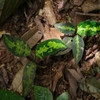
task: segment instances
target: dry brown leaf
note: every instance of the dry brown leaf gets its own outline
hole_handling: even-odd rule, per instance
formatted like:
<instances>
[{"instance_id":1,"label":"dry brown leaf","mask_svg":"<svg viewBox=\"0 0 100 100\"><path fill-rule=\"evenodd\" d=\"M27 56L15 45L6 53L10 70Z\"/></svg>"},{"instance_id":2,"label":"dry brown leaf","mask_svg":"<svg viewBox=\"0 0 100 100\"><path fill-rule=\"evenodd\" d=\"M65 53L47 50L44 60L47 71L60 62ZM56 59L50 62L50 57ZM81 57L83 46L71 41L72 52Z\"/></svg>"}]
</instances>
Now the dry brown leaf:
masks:
<instances>
[{"instance_id":1,"label":"dry brown leaf","mask_svg":"<svg viewBox=\"0 0 100 100\"><path fill-rule=\"evenodd\" d=\"M36 26L34 27L26 32L26 33L23 34L21 38L22 39L27 41L29 39L38 31L38 27Z\"/></svg>"},{"instance_id":2,"label":"dry brown leaf","mask_svg":"<svg viewBox=\"0 0 100 100\"><path fill-rule=\"evenodd\" d=\"M70 87L70 93L73 98L76 97L76 93L78 86L77 87L77 82L73 76L68 72L67 74L66 72L66 76L68 80Z\"/></svg>"},{"instance_id":3,"label":"dry brown leaf","mask_svg":"<svg viewBox=\"0 0 100 100\"><path fill-rule=\"evenodd\" d=\"M41 41L41 39L43 36L41 32L39 31L35 33L27 42L29 44L30 48L34 47L37 43L40 39Z\"/></svg>"},{"instance_id":4,"label":"dry brown leaf","mask_svg":"<svg viewBox=\"0 0 100 100\"><path fill-rule=\"evenodd\" d=\"M12 86L13 90L19 93L22 93L22 80L24 67L22 67L17 73L14 78L12 84Z\"/></svg>"},{"instance_id":5,"label":"dry brown leaf","mask_svg":"<svg viewBox=\"0 0 100 100\"><path fill-rule=\"evenodd\" d=\"M45 0L44 12L50 25L54 25L56 22L56 17L53 10L51 1L49 0Z\"/></svg>"},{"instance_id":6,"label":"dry brown leaf","mask_svg":"<svg viewBox=\"0 0 100 100\"><path fill-rule=\"evenodd\" d=\"M59 70L58 68L54 77L53 82L52 91L54 92L56 88L57 83L62 76L64 74L62 72L64 68L64 63L61 62L59 66Z\"/></svg>"},{"instance_id":7,"label":"dry brown leaf","mask_svg":"<svg viewBox=\"0 0 100 100\"><path fill-rule=\"evenodd\" d=\"M86 0L82 5L81 7L83 11L83 12L87 13L91 11L98 10L100 10L100 0L92 1L94 0Z\"/></svg>"},{"instance_id":8,"label":"dry brown leaf","mask_svg":"<svg viewBox=\"0 0 100 100\"><path fill-rule=\"evenodd\" d=\"M5 35L5 31L3 30L4 31L0 31L0 39L4 33Z\"/></svg>"},{"instance_id":9,"label":"dry brown leaf","mask_svg":"<svg viewBox=\"0 0 100 100\"><path fill-rule=\"evenodd\" d=\"M68 70L73 77L78 81L76 82L82 82L83 81L83 77L81 73L80 74L74 69L68 69Z\"/></svg>"},{"instance_id":10,"label":"dry brown leaf","mask_svg":"<svg viewBox=\"0 0 100 100\"><path fill-rule=\"evenodd\" d=\"M54 38L61 39L61 36L63 36L63 33L62 33L56 29L54 28L49 28L49 26L45 25L45 30L43 40L51 39Z\"/></svg>"}]
</instances>

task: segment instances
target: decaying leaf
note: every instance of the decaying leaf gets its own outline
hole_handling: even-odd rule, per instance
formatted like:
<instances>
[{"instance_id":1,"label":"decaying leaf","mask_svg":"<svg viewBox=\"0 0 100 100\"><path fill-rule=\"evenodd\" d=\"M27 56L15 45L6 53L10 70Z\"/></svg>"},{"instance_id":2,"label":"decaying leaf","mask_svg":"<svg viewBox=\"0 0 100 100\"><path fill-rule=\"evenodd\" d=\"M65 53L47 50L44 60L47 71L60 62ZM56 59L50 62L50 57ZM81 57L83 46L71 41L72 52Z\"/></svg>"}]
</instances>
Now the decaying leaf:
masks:
<instances>
[{"instance_id":1,"label":"decaying leaf","mask_svg":"<svg viewBox=\"0 0 100 100\"><path fill-rule=\"evenodd\" d=\"M83 81L83 77L81 73L80 75L75 69L68 69L68 70L71 74L77 81L78 82L82 82Z\"/></svg>"},{"instance_id":2,"label":"decaying leaf","mask_svg":"<svg viewBox=\"0 0 100 100\"><path fill-rule=\"evenodd\" d=\"M64 68L64 63L62 63L64 62L60 63L59 70L58 68L54 77L53 82L52 91L54 92L56 88L57 84L57 83L62 76L64 74L62 73Z\"/></svg>"},{"instance_id":3,"label":"decaying leaf","mask_svg":"<svg viewBox=\"0 0 100 100\"><path fill-rule=\"evenodd\" d=\"M69 84L70 88L70 92L72 96L72 97L76 97L76 93L78 86L77 87L77 82L73 76L68 72L67 71L66 76L68 79Z\"/></svg>"},{"instance_id":4,"label":"decaying leaf","mask_svg":"<svg viewBox=\"0 0 100 100\"><path fill-rule=\"evenodd\" d=\"M0 31L0 39L4 33L5 35L5 31Z\"/></svg>"},{"instance_id":5,"label":"decaying leaf","mask_svg":"<svg viewBox=\"0 0 100 100\"><path fill-rule=\"evenodd\" d=\"M63 35L64 34L55 28L52 28L47 25L45 25L45 32L42 34L44 35L43 40L51 39L54 38L61 39L61 35L62 37Z\"/></svg>"},{"instance_id":6,"label":"decaying leaf","mask_svg":"<svg viewBox=\"0 0 100 100\"><path fill-rule=\"evenodd\" d=\"M34 47L37 43L40 39L41 41L42 35L43 34L39 31L35 33L27 42L29 44L30 48Z\"/></svg>"},{"instance_id":7,"label":"decaying leaf","mask_svg":"<svg viewBox=\"0 0 100 100\"><path fill-rule=\"evenodd\" d=\"M44 12L50 25L54 25L56 23L56 19L55 14L53 10L52 5L50 0L45 0Z\"/></svg>"},{"instance_id":8,"label":"decaying leaf","mask_svg":"<svg viewBox=\"0 0 100 100\"><path fill-rule=\"evenodd\" d=\"M100 0L86 0L82 5L81 7L84 12L86 13L96 10L100 10Z\"/></svg>"},{"instance_id":9,"label":"decaying leaf","mask_svg":"<svg viewBox=\"0 0 100 100\"><path fill-rule=\"evenodd\" d=\"M29 30L21 36L21 40L22 39L26 41L32 37L38 30L38 27L37 26L33 27L33 28Z\"/></svg>"},{"instance_id":10,"label":"decaying leaf","mask_svg":"<svg viewBox=\"0 0 100 100\"><path fill-rule=\"evenodd\" d=\"M79 84L80 88L84 91L94 93L100 93L100 80L97 79L93 77L89 78L88 78L84 81L86 82L80 83Z\"/></svg>"},{"instance_id":11,"label":"decaying leaf","mask_svg":"<svg viewBox=\"0 0 100 100\"><path fill-rule=\"evenodd\" d=\"M24 67L22 67L17 73L14 78L12 83L12 87L14 91L21 93L22 93L22 80Z\"/></svg>"}]
</instances>

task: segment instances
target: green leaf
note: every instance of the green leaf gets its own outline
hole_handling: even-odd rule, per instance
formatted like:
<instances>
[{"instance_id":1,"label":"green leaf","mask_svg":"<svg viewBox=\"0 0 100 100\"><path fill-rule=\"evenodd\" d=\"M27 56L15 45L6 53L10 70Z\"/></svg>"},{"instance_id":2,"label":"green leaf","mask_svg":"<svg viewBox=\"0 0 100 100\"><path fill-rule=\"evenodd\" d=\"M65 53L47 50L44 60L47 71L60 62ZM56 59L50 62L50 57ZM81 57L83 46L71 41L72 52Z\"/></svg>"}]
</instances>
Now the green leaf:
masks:
<instances>
[{"instance_id":1,"label":"green leaf","mask_svg":"<svg viewBox=\"0 0 100 100\"><path fill-rule=\"evenodd\" d=\"M4 5L5 0L0 0L0 11L1 11Z\"/></svg>"},{"instance_id":2,"label":"green leaf","mask_svg":"<svg viewBox=\"0 0 100 100\"><path fill-rule=\"evenodd\" d=\"M36 56L40 58L42 58L56 53L61 50L63 50L67 48L66 44L61 40L57 39L48 39L50 40L46 40L42 42L38 45L37 44L36 51Z\"/></svg>"},{"instance_id":3,"label":"green leaf","mask_svg":"<svg viewBox=\"0 0 100 100\"><path fill-rule=\"evenodd\" d=\"M0 90L0 100L24 100L24 98L23 98L19 95L11 91L7 90Z\"/></svg>"},{"instance_id":4,"label":"green leaf","mask_svg":"<svg viewBox=\"0 0 100 100\"><path fill-rule=\"evenodd\" d=\"M19 6L24 2L26 1L24 0L5 0L4 4L0 18L0 24L2 24L9 16L10 18L10 15L14 13Z\"/></svg>"},{"instance_id":5,"label":"green leaf","mask_svg":"<svg viewBox=\"0 0 100 100\"><path fill-rule=\"evenodd\" d=\"M63 55L69 52L72 48L72 42L73 38L71 37L66 36L63 38L63 42L67 45L67 49L59 51L60 52L57 52L56 56L61 55Z\"/></svg>"},{"instance_id":6,"label":"green leaf","mask_svg":"<svg viewBox=\"0 0 100 100\"><path fill-rule=\"evenodd\" d=\"M65 92L61 94L57 99L58 100L68 100L68 92Z\"/></svg>"},{"instance_id":7,"label":"green leaf","mask_svg":"<svg viewBox=\"0 0 100 100\"><path fill-rule=\"evenodd\" d=\"M29 56L31 54L31 50L28 44L24 41L16 37L11 36L6 34L3 35L3 40L5 45L10 52L16 56L22 57L23 56Z\"/></svg>"},{"instance_id":8,"label":"green leaf","mask_svg":"<svg viewBox=\"0 0 100 100\"><path fill-rule=\"evenodd\" d=\"M32 88L35 76L36 66L37 65L33 62L29 62L25 67L23 73L22 83L23 89L23 97L26 97L28 95Z\"/></svg>"},{"instance_id":9,"label":"green leaf","mask_svg":"<svg viewBox=\"0 0 100 100\"><path fill-rule=\"evenodd\" d=\"M72 47L73 54L75 59L75 63L78 63L81 59L83 54L84 48L84 42L82 38L78 35L76 35L73 40Z\"/></svg>"},{"instance_id":10,"label":"green leaf","mask_svg":"<svg viewBox=\"0 0 100 100\"><path fill-rule=\"evenodd\" d=\"M100 80L93 77L89 78L87 78L84 83L79 83L80 88L84 91L94 93L100 93Z\"/></svg>"},{"instance_id":11,"label":"green leaf","mask_svg":"<svg viewBox=\"0 0 100 100\"><path fill-rule=\"evenodd\" d=\"M34 86L34 92L35 100L53 100L53 98L52 94L49 89L41 86Z\"/></svg>"},{"instance_id":12,"label":"green leaf","mask_svg":"<svg viewBox=\"0 0 100 100\"><path fill-rule=\"evenodd\" d=\"M100 33L100 22L98 22L94 20L85 20L87 21L80 22L77 27L77 34L79 34L81 36L92 36L98 34L96 33Z\"/></svg>"},{"instance_id":13,"label":"green leaf","mask_svg":"<svg viewBox=\"0 0 100 100\"><path fill-rule=\"evenodd\" d=\"M76 29L74 25L68 22L69 23L57 23L54 25L56 29L57 29L61 32L65 34L70 34L74 33Z\"/></svg>"}]
</instances>

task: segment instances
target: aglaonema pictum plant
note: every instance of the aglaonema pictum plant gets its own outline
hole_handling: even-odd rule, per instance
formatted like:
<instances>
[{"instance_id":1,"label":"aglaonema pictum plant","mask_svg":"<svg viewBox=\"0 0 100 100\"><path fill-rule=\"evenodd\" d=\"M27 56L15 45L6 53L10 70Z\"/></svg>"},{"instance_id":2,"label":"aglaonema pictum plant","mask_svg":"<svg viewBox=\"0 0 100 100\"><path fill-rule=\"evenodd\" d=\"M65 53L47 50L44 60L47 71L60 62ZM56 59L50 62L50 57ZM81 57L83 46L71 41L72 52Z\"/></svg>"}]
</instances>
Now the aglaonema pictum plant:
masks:
<instances>
[{"instance_id":1,"label":"aglaonema pictum plant","mask_svg":"<svg viewBox=\"0 0 100 100\"><path fill-rule=\"evenodd\" d=\"M22 40L19 38L6 34L3 35L3 40L5 45L10 52L14 55L20 57L26 57L31 55L31 50L30 46L25 42L27 41ZM26 97L30 92L33 86L35 75L37 64L35 62L31 61L29 62L28 62L24 68L23 72L22 85L23 89L22 93L23 97ZM39 46L37 46L37 49L39 49L38 54L39 52L38 57L43 58L45 53L45 56L51 55L56 53L60 50L62 50L66 49L66 44L62 41L58 39L51 39L43 42L41 42L41 46L44 48L42 48ZM48 89L41 87L36 87L34 91L36 100L47 100L48 97L48 100L53 100L52 94L51 93ZM11 100L13 100L9 98L12 98L13 94L12 96L9 90L8 92L7 90L7 93L6 92L6 91L3 91L1 89L1 93L4 92L6 93L5 94L7 94L11 95L9 96L11 97L7 97ZM60 99L64 97L62 96L61 96L56 100L62 100ZM41 91L39 92L37 94L37 91ZM4 98L5 98L5 96L1 97ZM66 98L65 96L65 100L67 100ZM48 53L45 52L48 51ZM6 98L5 100L7 100Z\"/></svg>"},{"instance_id":2,"label":"aglaonema pictum plant","mask_svg":"<svg viewBox=\"0 0 100 100\"><path fill-rule=\"evenodd\" d=\"M99 22L92 20L88 20L81 22L75 27L73 24L69 23L57 23L54 25L55 27L56 28L63 33L66 34L70 35L71 34L77 34L73 37L64 36L63 40L57 39L52 39L46 40L37 45L36 50L36 56L40 58L42 58L46 57L50 55L60 55L68 53L71 49L73 52L73 53L75 60L76 65L81 59L83 54L84 48L85 46L84 41L82 37L85 36L93 36L99 33L100 33L100 22ZM24 41L16 37L10 35L4 34L3 36L3 40L5 45L7 48L13 55L21 57L26 57L30 55L31 53L31 49L29 45ZM22 90L23 97L26 97L32 89L35 76L36 67L37 67L36 63L32 61L25 66L23 73L23 77L22 80L23 92ZM45 100L45 98L46 94L45 94L48 90L45 91L45 92L40 92L42 89L44 90L43 88L39 87L35 87L35 96L36 100L41 100L38 98L42 98L40 99ZM62 99L63 97L66 93L65 94L61 94L63 95L57 98L57 100L68 100L68 98ZM47 93L50 93L50 96L47 95L47 96L51 98L47 100L52 100L52 97L50 92ZM38 90L39 92L37 92ZM34 43L34 40L33 41ZM41 94L38 94L39 93Z\"/></svg>"},{"instance_id":3,"label":"aglaonema pictum plant","mask_svg":"<svg viewBox=\"0 0 100 100\"><path fill-rule=\"evenodd\" d=\"M45 56L53 54L54 56L54 54L57 55L61 55L67 53L71 50L72 50L74 57L76 65L82 58L83 52L84 52L84 48L85 46L84 41L82 37L85 36L93 36L99 33L100 33L100 22L93 20L87 20L85 21L81 22L76 26L78 27L76 27L72 24L68 22L69 23L57 23L54 25L56 29L57 29L63 33L64 33L65 36L62 41L64 42L62 47L64 47L56 50L57 49L53 49L58 47L56 45L52 45L52 43L49 46L48 41L48 40L42 42L37 46L36 51L36 56L40 57L41 58L45 57ZM68 35L72 36L70 35L75 34L74 37L68 37ZM52 42L52 40L49 40L50 43L50 41Z\"/></svg>"}]
</instances>

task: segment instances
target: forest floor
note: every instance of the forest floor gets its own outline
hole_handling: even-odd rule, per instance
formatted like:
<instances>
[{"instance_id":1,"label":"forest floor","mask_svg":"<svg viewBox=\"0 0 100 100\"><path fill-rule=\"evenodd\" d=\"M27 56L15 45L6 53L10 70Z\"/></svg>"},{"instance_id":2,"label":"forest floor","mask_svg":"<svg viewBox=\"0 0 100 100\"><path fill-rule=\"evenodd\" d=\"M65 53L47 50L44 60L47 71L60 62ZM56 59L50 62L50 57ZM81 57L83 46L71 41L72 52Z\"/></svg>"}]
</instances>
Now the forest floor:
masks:
<instances>
[{"instance_id":1,"label":"forest floor","mask_svg":"<svg viewBox=\"0 0 100 100\"><path fill-rule=\"evenodd\" d=\"M69 22L73 23L73 25L77 26L79 22L89 19L93 19L99 21L100 23L100 0L32 0L34 1L29 0L32 2L27 2L22 5L0 28L0 82L0 89L2 89L6 88L10 90L13 90L21 95L22 89L21 81L22 79L22 72L23 68L29 60L30 61L35 61L38 65L35 77L34 84L46 87L51 90L54 97L54 100L61 94L66 91L68 91L69 96L69 100L100 100L100 46L100 35L98 35L91 37L87 37L85 40L85 48L83 56L81 61L77 65L75 64L73 55L71 50L68 54L67 54L60 56L50 56L43 59L40 59L35 56L35 51L37 44L38 44L42 41L49 39L54 38L62 39L63 35L63 34L56 29L55 29L53 25L58 22ZM27 57L22 57L20 58L15 56L8 51L5 47L2 40L2 36L5 32L12 35L20 38L27 41L31 47L32 51L32 52L31 56ZM26 100L34 100L33 97L33 92L35 91L31 91L31 92L26 98Z\"/></svg>"}]
</instances>

